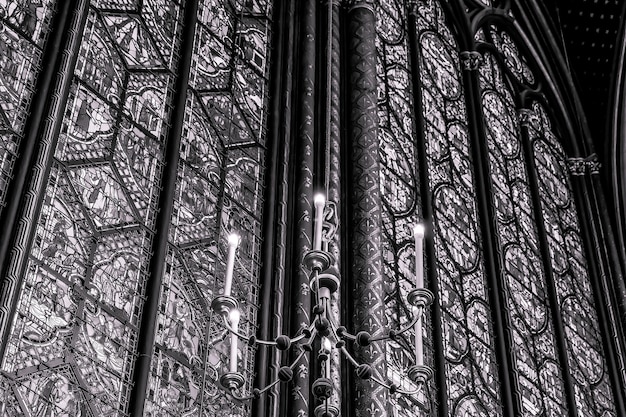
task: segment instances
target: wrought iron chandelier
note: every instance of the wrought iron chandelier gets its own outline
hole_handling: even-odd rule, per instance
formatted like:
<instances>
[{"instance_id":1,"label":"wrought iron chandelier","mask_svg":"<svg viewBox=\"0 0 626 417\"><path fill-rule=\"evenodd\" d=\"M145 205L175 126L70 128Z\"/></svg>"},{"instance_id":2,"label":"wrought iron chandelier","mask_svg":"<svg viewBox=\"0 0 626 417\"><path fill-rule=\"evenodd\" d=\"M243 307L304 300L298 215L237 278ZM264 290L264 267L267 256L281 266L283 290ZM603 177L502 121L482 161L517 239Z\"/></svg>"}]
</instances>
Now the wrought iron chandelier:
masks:
<instances>
[{"instance_id":1,"label":"wrought iron chandelier","mask_svg":"<svg viewBox=\"0 0 626 417\"><path fill-rule=\"evenodd\" d=\"M242 401L258 398L280 383L292 380L295 368L304 356L315 354L319 365L319 373L311 386L313 396L319 400L314 412L314 417L337 417L341 411L329 403L334 389L331 378L332 358L343 356L353 367L357 376L362 379L370 380L394 393L411 396L419 394L433 376L433 369L424 364L422 323L426 309L433 301L433 293L424 287L423 245L425 226L420 222L413 227L415 242L415 287L407 295L407 301L413 308L412 320L404 327L390 330L385 335L374 337L367 331L359 331L354 334L348 332L346 327L336 322L330 310L330 297L340 289L341 279L332 267L336 261L323 241L323 225L325 216L326 198L324 194L315 194L314 199L314 212L313 249L304 254L302 262L309 276L309 285L315 301L308 316L312 318L311 322L302 326L297 335L279 335L273 340L262 340L253 335L242 334L239 329L240 314L238 301L232 295L233 273L237 248L241 238L235 233L228 236L228 250L223 293L212 300L212 309L223 318L223 324L230 334L230 356L229 371L221 375L218 382L233 398ZM402 389L395 383L381 376L380 372L367 363L360 363L350 349L366 348L373 342L393 341L408 333L412 328L414 332L414 364L407 371L407 376L415 384L412 390ZM271 346L280 351L288 351L296 346L300 350L291 364L280 367L273 381L266 386L255 388L248 392L242 392L245 381L243 373L239 372L238 355L238 345L241 340L254 347L261 345ZM326 108L330 109L332 38L333 24L328 24L328 34L326 80ZM328 21L332 21L332 12L334 1L330 0L328 4ZM330 126L330 112L326 111L326 123ZM333 349L338 350L340 355L333 355ZM319 347L318 352L312 352Z\"/></svg>"},{"instance_id":2,"label":"wrought iron chandelier","mask_svg":"<svg viewBox=\"0 0 626 417\"><path fill-rule=\"evenodd\" d=\"M407 294L407 302L415 308L412 320L405 327L389 330L386 335L375 337L365 331L360 331L355 334L348 332L346 327L336 322L330 313L330 297L340 288L341 278L330 268L334 262L333 256L326 250L322 250L322 233L325 203L325 195L317 194L314 200L315 214L313 248L304 255L303 264L309 272L309 285L316 301L311 312L312 321L295 336L279 335L273 340L261 340L252 335L242 334L239 330L239 303L232 295L233 272L237 248L240 242L238 234L230 234L228 240L228 251L223 294L214 298L212 302L212 309L223 318L224 327L230 332L230 356L229 371L220 376L219 382L235 399L243 401L259 397L281 382L287 382L292 379L294 369L304 355L311 355L315 346L321 346L316 355L321 370L312 385L312 393L320 401L314 412L315 417L337 417L340 411L328 402L334 388L330 377L332 349L337 349L354 368L357 376L363 379L369 379L394 393L412 396L418 394L433 376L433 369L424 364L422 323L426 308L433 302L433 293L424 287L423 246L425 227L421 223L414 226L416 266L415 275L415 288ZM357 349L369 346L373 342L396 339L414 328L415 352L414 365L408 369L407 375L415 384L416 388L412 390L402 390L394 383L383 378L370 364L360 363L349 350L350 346ZM298 345L300 352L290 365L281 366L273 382L264 387L255 388L248 393L241 392L245 379L238 366L238 344L241 340L253 346L268 345L284 352Z\"/></svg>"}]
</instances>

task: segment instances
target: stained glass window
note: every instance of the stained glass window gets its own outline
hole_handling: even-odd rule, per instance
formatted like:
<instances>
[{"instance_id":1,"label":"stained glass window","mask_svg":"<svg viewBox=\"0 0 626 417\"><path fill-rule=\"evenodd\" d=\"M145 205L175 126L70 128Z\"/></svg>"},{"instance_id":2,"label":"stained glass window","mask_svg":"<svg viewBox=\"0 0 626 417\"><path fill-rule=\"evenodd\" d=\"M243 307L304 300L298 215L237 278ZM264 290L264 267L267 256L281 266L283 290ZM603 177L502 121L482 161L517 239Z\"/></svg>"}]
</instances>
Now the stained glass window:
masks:
<instances>
[{"instance_id":1,"label":"stained glass window","mask_svg":"<svg viewBox=\"0 0 626 417\"><path fill-rule=\"evenodd\" d=\"M528 184L526 169L513 150L518 147L520 129L511 117L503 117L512 112L514 105L509 88L504 83L503 69L498 66L493 59L489 59L490 65L481 72L483 84L483 107L487 124L495 207L500 214L498 219L499 233L505 266L515 263L521 265L520 259L527 259L525 268L506 268L508 274L509 298L516 361L522 390L522 408L530 415L537 415L545 410L559 416L564 413L563 382L558 369L566 366L573 379L575 401L580 415L615 415L612 392L608 378L602 343L597 324L597 315L582 245L574 201L565 166L566 157L562 145L542 104L535 103L527 125L533 152L534 168L539 180L538 184ZM509 34L495 26L489 28L489 40L502 55L505 68L517 83L532 86L537 82L524 56L519 51ZM547 278L538 261L537 221L543 222L551 259L544 261L544 265L549 265L556 292L556 300L547 300L546 294ZM507 194L514 197L519 237L510 241L528 248L508 259L505 245L514 235L502 207L507 193L506 188L513 190ZM553 332L548 306L555 302L560 310L567 354L567 364L558 364ZM533 326L525 316L523 305L529 290L534 295L525 302L534 315L544 312L545 326ZM527 210L529 198L527 190L530 186L538 188L540 198L539 217ZM527 276L533 276L532 288L520 282ZM542 395L544 404L540 406Z\"/></svg>"},{"instance_id":2,"label":"stained glass window","mask_svg":"<svg viewBox=\"0 0 626 417\"><path fill-rule=\"evenodd\" d=\"M434 1L419 2L419 24L420 72L428 167L429 185L433 202L433 235L437 268L434 278L438 281L439 291L438 297L442 312L442 322L438 324L443 328L443 348L445 359L446 393L451 416L473 415L482 416L502 415L490 311L481 245L481 235L477 218L472 161L470 155L468 125L459 59L459 48L445 20L441 7Z\"/></svg>"},{"instance_id":3,"label":"stained glass window","mask_svg":"<svg viewBox=\"0 0 626 417\"><path fill-rule=\"evenodd\" d=\"M211 300L221 292L228 233L239 233L242 243L237 252L233 296L239 300L242 316L240 332L251 335L255 333L258 304L258 288L265 161L265 109L268 101L267 88L268 52L272 8L265 2L206 0L199 5L182 140L176 192L161 299L146 411L156 415L169 415L244 416L250 413L249 404L234 402L218 386L218 377L228 370L229 338L221 318L210 309ZM246 376L244 391L251 392L253 379L254 350L242 342L239 346L239 369Z\"/></svg>"},{"instance_id":4,"label":"stained glass window","mask_svg":"<svg viewBox=\"0 0 626 417\"><path fill-rule=\"evenodd\" d=\"M50 96L64 113L58 138L46 131L40 142L19 224L28 224L33 233L17 233L6 276L21 284L18 302L0 369L0 416L127 416L141 329L159 210L173 204L165 258L145 404L146 416L249 416L255 413L250 404L233 400L217 385L228 364L230 337L210 305L223 286L228 233L239 233L233 290L242 310L241 333L255 335L258 325L262 236L266 162L267 124L269 74L270 49L285 47L285 67L299 71L299 45L279 46L270 29L285 17L294 20L284 33L287 45L299 19L286 11L275 17L271 0L198 0L196 27L182 27L188 0L84 0L71 7L86 14L70 13L61 48L77 60L69 76L69 93ZM414 284L415 259L412 228L426 212L432 212L429 282L436 285L441 321L425 323L426 364L436 367L435 352L442 353L441 385L415 396L390 396L389 416L433 416L445 407L451 417L502 416L502 390L496 358L490 300L500 297L507 332L515 399L524 416L566 416L567 374L571 375L574 401L579 416L617 417L590 276L562 140L544 104L533 103L526 128L517 120L517 87L539 89L541 77L518 47L511 32L487 23L462 43L454 25L473 18L475 10L498 10L496 19L515 19L507 1L469 0L457 8L441 0L371 2L376 19L377 103L386 311L391 329L408 323L414 313L405 301ZM9 201L6 194L26 125L56 12L66 3L53 0L0 0L0 209ZM490 43L477 74L480 88L481 126L473 130L459 57L460 45ZM415 388L405 373L414 360L412 331L386 344L387 379L405 389ZM174 116L183 120L173 201L160 201L167 147ZM337 30L331 104L341 110L347 60L340 59L347 31ZM485 130L486 159L490 183L477 188L470 132ZM483 190L494 209L495 248L483 244L484 231L479 226L477 194ZM185 34L193 35L189 82L184 92L174 91ZM245 378L243 392L253 389L255 349L242 341L237 363ZM281 222L293 216L290 172L292 160L281 165ZM487 285L485 259L497 257L502 293ZM333 214L334 250L344 246L343 206ZM329 133L334 142L329 165L338 170L344 130ZM417 33L409 38L408 7L415 7ZM277 248L277 270L291 265L282 258L291 249ZM337 174L333 194L348 187ZM67 78L62 73L53 75L52 88ZM185 93L184 109L175 108L178 95ZM411 68L410 53L417 53L418 67ZM342 252L340 270L352 260ZM342 124L339 110L330 130ZM425 167L418 164L418 152L424 151ZM344 386L341 397L350 397L352 387ZM467 16L446 19L466 8ZM328 12L318 3L317 18ZM283 156L298 147L290 142ZM320 44L316 59L326 56ZM432 207L420 207L421 201L431 201Z\"/></svg>"},{"instance_id":5,"label":"stained glass window","mask_svg":"<svg viewBox=\"0 0 626 417\"><path fill-rule=\"evenodd\" d=\"M536 221L517 117L511 89L507 85L500 66L491 54L485 54L480 72L483 112L485 121L492 186L492 196L496 214L496 229L498 237L500 261L504 269L505 302L509 317L512 345L513 364L520 389L522 414L530 416L549 415L565 415L567 411L561 370L562 366L559 362L546 279L540 251Z\"/></svg>"},{"instance_id":6,"label":"stained glass window","mask_svg":"<svg viewBox=\"0 0 626 417\"><path fill-rule=\"evenodd\" d=\"M377 20L377 37L376 41L378 60L377 70L378 80L378 108L381 169L380 188L383 201L384 251L386 286L386 311L391 329L406 325L415 313L406 301L408 292L415 286L415 262L413 228L420 218L415 142L416 133L412 115L413 103L408 58L407 13L402 4L395 2L380 2L375 9ZM415 390L414 383L405 377L408 368L415 360L414 345L412 331L395 341L388 342L386 347L388 379L404 389ZM422 391L416 398L409 396L391 396L396 415L425 415L418 411L423 408L432 413L426 393ZM424 335L424 340L429 343L433 340ZM428 356L426 363L432 364L432 358Z\"/></svg>"},{"instance_id":7,"label":"stained glass window","mask_svg":"<svg viewBox=\"0 0 626 417\"><path fill-rule=\"evenodd\" d=\"M49 34L49 25L55 9L56 0L0 0L0 210L6 203L6 194L7 181L11 178L19 144L24 133L26 119L35 87L35 83L42 66L41 60L44 46Z\"/></svg>"},{"instance_id":8,"label":"stained glass window","mask_svg":"<svg viewBox=\"0 0 626 417\"><path fill-rule=\"evenodd\" d=\"M560 140L543 105L535 103L531 106L534 113L528 128L528 132L532 145L534 162L539 180L537 185L540 195L542 219L546 232L550 255L550 260L555 282L558 307L563 319L568 366L573 379L576 406L581 415L598 416L617 416L601 337L599 330L597 314L581 237L578 216L573 200L572 188L567 175L566 157Z\"/></svg>"},{"instance_id":9,"label":"stained glass window","mask_svg":"<svg viewBox=\"0 0 626 417\"><path fill-rule=\"evenodd\" d=\"M175 1L144 2L95 1L89 8L61 131L45 189L45 197L36 228L34 242L28 255L18 308L2 368L24 413L30 415L125 415L136 353L136 346L155 222L164 152L164 139L167 131L182 16L181 6Z\"/></svg>"}]
</instances>

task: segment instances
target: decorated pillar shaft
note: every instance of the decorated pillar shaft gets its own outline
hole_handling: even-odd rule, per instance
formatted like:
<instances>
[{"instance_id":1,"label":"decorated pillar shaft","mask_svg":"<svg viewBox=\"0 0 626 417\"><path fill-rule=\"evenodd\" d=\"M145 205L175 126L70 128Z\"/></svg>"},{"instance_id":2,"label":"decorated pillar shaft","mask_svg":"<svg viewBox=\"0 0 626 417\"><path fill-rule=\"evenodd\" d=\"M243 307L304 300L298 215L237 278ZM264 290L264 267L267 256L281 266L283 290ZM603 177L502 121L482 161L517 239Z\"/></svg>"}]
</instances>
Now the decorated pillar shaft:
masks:
<instances>
[{"instance_id":1,"label":"decorated pillar shaft","mask_svg":"<svg viewBox=\"0 0 626 417\"><path fill-rule=\"evenodd\" d=\"M326 4L327 9L326 25L333 25L326 28L326 32L325 79L327 83L325 102L325 119L324 127L326 131L324 136L327 141L325 148L325 186L327 190L327 210L325 218L327 234L328 250L334 257L335 263L332 267L339 276L341 276L341 236L339 219L342 208L341 201L341 183L342 177L340 168L342 155L341 149L340 126L340 68L339 3L335 0L329 0ZM341 396L342 392L341 379L341 357L337 349L333 349L331 355L331 378L334 384L333 394L330 400L330 405L338 411L341 410ZM338 291L331 296L331 313L335 322L343 322L341 315L341 302Z\"/></svg>"},{"instance_id":2,"label":"decorated pillar shaft","mask_svg":"<svg viewBox=\"0 0 626 417\"><path fill-rule=\"evenodd\" d=\"M295 171L296 191L294 207L294 251L293 280L291 286L291 335L310 323L311 299L308 270L301 264L305 254L312 249L314 166L315 112L316 28L316 0L306 0L300 3L300 43L299 94L297 128L297 135L295 139ZM304 355L294 369L293 379L289 389L289 415L298 416L307 416L310 404L309 389L311 368L308 355ZM293 355L298 355L297 350Z\"/></svg>"},{"instance_id":3,"label":"decorated pillar shaft","mask_svg":"<svg viewBox=\"0 0 626 417\"><path fill-rule=\"evenodd\" d=\"M381 203L379 184L380 169L379 160L376 71L375 18L371 5L363 1L351 6L348 12L348 59L349 129L348 148L350 171L345 191L349 197L350 257L350 279L354 294L352 327L356 331L367 331L374 337L384 334L386 326L384 303ZM357 379L355 383L356 395L354 407L355 416L387 416L388 391L369 380ZM384 343L376 342L360 350L358 357L359 361L369 363L380 377L386 378L386 363Z\"/></svg>"}]
</instances>

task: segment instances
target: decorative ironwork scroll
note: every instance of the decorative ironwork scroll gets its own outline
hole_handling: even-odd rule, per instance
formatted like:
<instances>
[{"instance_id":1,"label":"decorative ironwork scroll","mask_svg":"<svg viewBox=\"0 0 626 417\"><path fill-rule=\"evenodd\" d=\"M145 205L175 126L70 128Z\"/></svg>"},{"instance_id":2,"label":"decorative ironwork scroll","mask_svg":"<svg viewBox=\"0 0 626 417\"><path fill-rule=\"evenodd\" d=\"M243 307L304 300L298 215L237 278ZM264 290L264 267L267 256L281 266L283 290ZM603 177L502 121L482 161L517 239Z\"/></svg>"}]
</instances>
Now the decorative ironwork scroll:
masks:
<instances>
[{"instance_id":1,"label":"decorative ironwork scroll","mask_svg":"<svg viewBox=\"0 0 626 417\"><path fill-rule=\"evenodd\" d=\"M490 309L481 248L481 234L478 227L472 166L469 149L468 124L461 80L461 66L458 46L445 20L443 12L437 1L429 0L418 3L418 35L420 51L420 74L422 86L423 115L425 123L426 150L434 217L433 234L437 267L435 279L439 282L439 297L443 322L433 324L443 326L446 386L439 389L445 389L451 416L473 415L489 417L502 415Z\"/></svg>"}]
</instances>

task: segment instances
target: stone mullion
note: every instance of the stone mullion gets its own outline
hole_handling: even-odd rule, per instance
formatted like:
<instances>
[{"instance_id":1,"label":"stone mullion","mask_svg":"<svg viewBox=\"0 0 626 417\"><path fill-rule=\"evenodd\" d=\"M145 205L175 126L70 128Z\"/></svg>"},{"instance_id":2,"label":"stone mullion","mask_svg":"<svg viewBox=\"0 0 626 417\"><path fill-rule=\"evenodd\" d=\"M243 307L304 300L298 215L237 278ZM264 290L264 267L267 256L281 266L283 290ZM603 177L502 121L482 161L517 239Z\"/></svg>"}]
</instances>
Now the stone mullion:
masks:
<instances>
[{"instance_id":1,"label":"stone mullion","mask_svg":"<svg viewBox=\"0 0 626 417\"><path fill-rule=\"evenodd\" d=\"M351 326L355 332L367 331L374 337L384 335L387 323L385 315L381 208L382 204L379 183L380 171L378 129L376 54L376 23L372 5L366 2L357 2L350 5L347 14L348 75L349 79L348 92L349 106L348 115L348 152L350 159L349 178L345 188L349 206L348 210L350 271L349 276L353 297L353 314ZM370 380L356 379L352 415L386 417L389 412L388 390ZM358 361L372 365L375 374L386 380L386 358L384 342L376 342L359 350L357 357Z\"/></svg>"},{"instance_id":2,"label":"stone mullion","mask_svg":"<svg viewBox=\"0 0 626 417\"><path fill-rule=\"evenodd\" d=\"M138 338L136 361L133 368L133 383L129 403L129 414L133 416L144 416L145 401L148 394L148 385L151 369L151 363L154 350L159 310L162 281L165 272L169 234L174 204L180 154L181 137L183 133L184 120L197 19L198 5L199 0L188 0L185 5L181 46L181 54L176 68L175 99L172 106L170 126L166 135L164 162L160 192L158 198L159 208L155 223L156 227L151 249L149 272L146 282L146 292L141 311L141 320Z\"/></svg>"},{"instance_id":3,"label":"stone mullion","mask_svg":"<svg viewBox=\"0 0 626 417\"><path fill-rule=\"evenodd\" d=\"M601 177L598 175L593 175L590 180L590 184L585 188L592 191L591 201L595 204L597 220L594 231L595 236L601 236L601 241L607 257L605 261L610 271L610 275L604 278L602 284L607 291L607 294L613 293L614 306L610 309L610 313L615 319L611 324L616 327L613 337L617 335L622 335L619 340L623 341L626 340L623 336L626 335L626 291L625 272L621 266L619 252L619 246L616 241L617 235L609 221L610 217L606 203ZM622 377L621 393L626 393L626 349L625 342L617 342L618 356L618 360L622 365L620 366Z\"/></svg>"},{"instance_id":4,"label":"stone mullion","mask_svg":"<svg viewBox=\"0 0 626 417\"><path fill-rule=\"evenodd\" d=\"M26 123L27 129L20 148L13 180L8 191L8 199L0 220L0 227L6 234L0 242L0 360L3 360L24 277L31 245L36 231L37 221L46 194L45 189L53 161L53 157L61 127L80 47L80 44L88 13L88 0L81 0L76 2L62 1L49 39L42 60L46 65L39 77L30 114Z\"/></svg>"},{"instance_id":5,"label":"stone mullion","mask_svg":"<svg viewBox=\"0 0 626 417\"><path fill-rule=\"evenodd\" d=\"M290 142L291 136L290 131L293 76L294 16L295 2L279 1L274 12L277 17L272 26L274 50L270 74L281 74L270 79L270 101L268 113L268 154L263 214L264 212L262 256L261 293L258 336L265 341L283 333L283 311L285 300L285 275L287 218L286 214L288 191L287 184L289 160L291 152ZM265 345L260 345L255 360L255 387L264 388L271 382L281 367L281 355L277 350ZM252 407L257 417L279 417L280 386L276 386L265 395L253 400Z\"/></svg>"},{"instance_id":6,"label":"stone mullion","mask_svg":"<svg viewBox=\"0 0 626 417\"><path fill-rule=\"evenodd\" d=\"M521 132L522 150L527 168L531 197L536 217L537 234L544 272L546 277L546 285L555 335L558 356L562 371L567 407L571 417L577 417L574 387L571 374L569 370L569 363L567 355L567 346L565 340L565 333L552 266L550 261L551 257L547 234L542 214L542 206L540 193L538 188L540 184L533 155L533 143L529 132L531 120L534 116L532 109L521 109L519 113Z\"/></svg>"},{"instance_id":7,"label":"stone mullion","mask_svg":"<svg viewBox=\"0 0 626 417\"><path fill-rule=\"evenodd\" d=\"M478 218L482 237L482 246L486 280L489 285L489 297L494 334L494 349L498 364L502 409L504 416L510 416L521 415L521 409L515 377L512 344L508 321L508 313L505 307L504 298L503 268L497 233L495 209L492 202L491 180L489 170L489 151L486 141L486 133L482 108L482 98L478 70L482 62L482 56L476 51L462 51L460 56L463 73L463 80L467 110L471 155L473 162L473 167Z\"/></svg>"},{"instance_id":8,"label":"stone mullion","mask_svg":"<svg viewBox=\"0 0 626 417\"><path fill-rule=\"evenodd\" d=\"M608 266L610 264L606 247L609 239L599 239L599 235L604 237L603 226L597 223L609 217L601 214L596 193L597 187L601 186L598 176L599 172L599 163L587 164L590 169L585 171L582 175L570 175L575 200L578 214L581 236L589 268L589 277L594 294L593 298L598 316L599 329L602 339L609 377L613 391L615 407L618 415L626 415L624 373L625 372L622 341L623 337L622 327L618 325L619 321L614 304L615 298L608 284L609 280L613 273ZM624 278L617 273L617 281Z\"/></svg>"},{"instance_id":9,"label":"stone mullion","mask_svg":"<svg viewBox=\"0 0 626 417\"><path fill-rule=\"evenodd\" d=\"M294 160L295 174L295 192L293 210L293 257L291 292L292 307L289 313L291 331L291 335L302 330L302 326L310 324L311 298L308 270L301 264L305 254L312 249L312 228L313 192L315 160L314 156L316 128L315 124L316 88L316 26L317 0L304 0L299 3L301 7L299 42L300 52L297 94L300 98L297 110L297 133L295 139L295 156ZM298 416L309 414L310 400L311 366L309 354L303 356L295 367L289 394L288 415ZM292 360L300 353L296 348L293 353Z\"/></svg>"},{"instance_id":10,"label":"stone mullion","mask_svg":"<svg viewBox=\"0 0 626 417\"><path fill-rule=\"evenodd\" d=\"M422 86L420 76L420 55L418 35L418 0L409 0L408 9L408 27L410 63L412 87L413 87L412 96L414 104L414 118L416 126L416 153L417 167L422 168L419 173L419 181L423 220L426 225L432 225L433 211L432 194L429 187L430 182L428 168L426 128L426 122L424 118L422 95ZM425 247L426 257L425 262L428 278L427 287L433 292L435 299L431 309L431 317L433 342L434 381L429 383L436 388L437 415L441 417L449 416L447 389L446 366L446 360L444 352L444 345L443 322L441 306L438 298L440 293L439 283L436 278L437 270L437 260L433 239L425 239Z\"/></svg>"}]
</instances>

